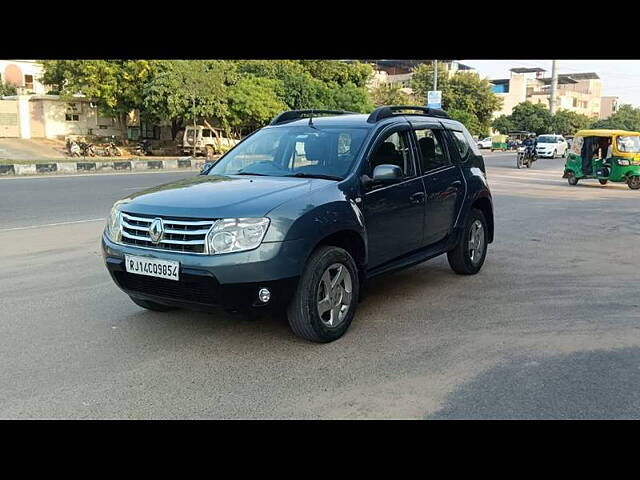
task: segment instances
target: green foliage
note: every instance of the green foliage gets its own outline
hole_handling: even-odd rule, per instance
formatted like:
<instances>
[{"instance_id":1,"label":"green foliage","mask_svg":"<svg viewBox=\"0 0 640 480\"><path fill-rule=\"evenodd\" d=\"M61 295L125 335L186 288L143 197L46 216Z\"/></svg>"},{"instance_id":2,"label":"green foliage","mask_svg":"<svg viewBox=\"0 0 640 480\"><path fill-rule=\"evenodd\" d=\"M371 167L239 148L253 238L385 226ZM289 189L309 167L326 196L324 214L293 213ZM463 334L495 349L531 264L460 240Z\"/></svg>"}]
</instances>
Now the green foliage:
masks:
<instances>
[{"instance_id":1,"label":"green foliage","mask_svg":"<svg viewBox=\"0 0 640 480\"><path fill-rule=\"evenodd\" d=\"M501 99L491 91L491 86L487 79L482 79L476 72L463 72L459 71L449 77L444 67L439 63L438 68L438 90L442 90L442 106L448 113L455 112L454 114L465 121L461 120L473 135L486 135L491 125L491 118L494 111L500 108ZM434 69L432 64L422 64L415 69L412 78L412 87L421 103L425 104L428 91L432 90Z\"/></svg>"},{"instance_id":2,"label":"green foliage","mask_svg":"<svg viewBox=\"0 0 640 480\"><path fill-rule=\"evenodd\" d=\"M572 135L581 129L589 128L593 120L588 116L574 112L562 109L557 111L555 115L552 115L547 107L540 103L534 104L527 101L519 104L514 107L511 115L508 116L502 115L493 120L492 124L493 128L502 134L506 134L511 131L531 131L537 134L554 133L564 135Z\"/></svg>"},{"instance_id":3,"label":"green foliage","mask_svg":"<svg viewBox=\"0 0 640 480\"><path fill-rule=\"evenodd\" d=\"M15 95L17 94L17 90L15 86L2 82L0 82L0 96L6 96Z\"/></svg>"},{"instance_id":4,"label":"green foliage","mask_svg":"<svg viewBox=\"0 0 640 480\"><path fill-rule=\"evenodd\" d=\"M408 105L410 102L410 96L403 92L401 85L392 85L382 84L372 90L371 94L372 100L375 106L388 105Z\"/></svg>"},{"instance_id":5,"label":"green foliage","mask_svg":"<svg viewBox=\"0 0 640 480\"><path fill-rule=\"evenodd\" d=\"M518 130L514 124L511 120L510 116L501 115L492 121L492 127L496 130L501 134L507 134L510 132Z\"/></svg>"},{"instance_id":6,"label":"green foliage","mask_svg":"<svg viewBox=\"0 0 640 480\"><path fill-rule=\"evenodd\" d=\"M241 79L229 88L228 98L229 114L228 123L241 134L244 129L256 129L266 124L276 115L287 108L278 96L277 92L283 87L280 80L249 76Z\"/></svg>"},{"instance_id":7,"label":"green foliage","mask_svg":"<svg viewBox=\"0 0 640 480\"><path fill-rule=\"evenodd\" d=\"M586 115L562 109L557 111L552 118L550 131L557 134L566 135L573 135L579 130L588 128L592 124L593 119Z\"/></svg>"},{"instance_id":8,"label":"green foliage","mask_svg":"<svg viewBox=\"0 0 640 480\"><path fill-rule=\"evenodd\" d=\"M358 87L365 87L368 81L373 74L373 69L371 65L358 62L349 63L333 60L304 60L299 63L312 77L326 83L335 83L341 86L352 84Z\"/></svg>"},{"instance_id":9,"label":"green foliage","mask_svg":"<svg viewBox=\"0 0 640 480\"><path fill-rule=\"evenodd\" d=\"M228 86L235 78L235 69L232 64L222 61L185 60L156 62L156 73L150 81L143 87L143 105L147 116L158 119L181 119L192 121L201 118L216 118L225 120L228 114Z\"/></svg>"},{"instance_id":10,"label":"green foliage","mask_svg":"<svg viewBox=\"0 0 640 480\"><path fill-rule=\"evenodd\" d=\"M592 124L591 128L598 129L619 129L633 131L640 131L640 108L636 108L628 104L624 104L619 107L618 111L611 115L609 118L596 121Z\"/></svg>"}]
</instances>

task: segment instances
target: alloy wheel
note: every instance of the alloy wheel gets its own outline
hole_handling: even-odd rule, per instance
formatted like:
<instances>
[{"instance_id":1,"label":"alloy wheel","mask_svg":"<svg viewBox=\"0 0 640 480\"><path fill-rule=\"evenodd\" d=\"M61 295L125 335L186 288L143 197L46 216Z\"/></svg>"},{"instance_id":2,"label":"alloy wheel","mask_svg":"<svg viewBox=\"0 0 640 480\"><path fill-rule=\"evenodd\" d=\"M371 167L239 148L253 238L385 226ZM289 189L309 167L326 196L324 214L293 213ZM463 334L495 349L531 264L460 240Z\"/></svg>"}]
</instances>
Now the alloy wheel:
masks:
<instances>
[{"instance_id":1,"label":"alloy wheel","mask_svg":"<svg viewBox=\"0 0 640 480\"><path fill-rule=\"evenodd\" d=\"M334 328L341 324L348 314L352 299L352 280L351 275L347 267L340 263L335 263L328 267L323 274L318 285L317 302L317 309L320 319L325 326L330 328Z\"/></svg>"}]
</instances>

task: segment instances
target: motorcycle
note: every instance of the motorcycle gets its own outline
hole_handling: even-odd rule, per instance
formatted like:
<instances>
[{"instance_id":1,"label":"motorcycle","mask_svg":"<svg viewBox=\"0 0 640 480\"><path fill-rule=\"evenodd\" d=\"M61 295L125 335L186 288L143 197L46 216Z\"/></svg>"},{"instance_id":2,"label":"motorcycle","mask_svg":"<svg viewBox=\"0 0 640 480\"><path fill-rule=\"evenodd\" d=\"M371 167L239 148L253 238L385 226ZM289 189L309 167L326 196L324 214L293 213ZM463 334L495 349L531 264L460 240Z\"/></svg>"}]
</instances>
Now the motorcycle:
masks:
<instances>
[{"instance_id":1,"label":"motorcycle","mask_svg":"<svg viewBox=\"0 0 640 480\"><path fill-rule=\"evenodd\" d=\"M141 140L143 141L139 141L135 149L135 154L140 156L151 155L152 155L151 145L149 141L147 140Z\"/></svg>"},{"instance_id":2,"label":"motorcycle","mask_svg":"<svg viewBox=\"0 0 640 480\"><path fill-rule=\"evenodd\" d=\"M525 166L530 169L532 165L537 159L537 155L534 146L523 146L525 145L517 147L517 168L519 169Z\"/></svg>"},{"instance_id":3,"label":"motorcycle","mask_svg":"<svg viewBox=\"0 0 640 480\"><path fill-rule=\"evenodd\" d=\"M104 154L107 156L121 156L122 154L121 150L118 147L115 142L115 136L111 135L111 141L107 143L104 147Z\"/></svg>"},{"instance_id":4,"label":"motorcycle","mask_svg":"<svg viewBox=\"0 0 640 480\"><path fill-rule=\"evenodd\" d=\"M79 146L82 154L82 156L87 157L87 156L92 157L96 156L95 146L91 143L81 142Z\"/></svg>"},{"instance_id":5,"label":"motorcycle","mask_svg":"<svg viewBox=\"0 0 640 480\"><path fill-rule=\"evenodd\" d=\"M77 142L73 141L70 141L67 146L68 152L70 156L75 157L80 157L81 155L81 149Z\"/></svg>"}]
</instances>

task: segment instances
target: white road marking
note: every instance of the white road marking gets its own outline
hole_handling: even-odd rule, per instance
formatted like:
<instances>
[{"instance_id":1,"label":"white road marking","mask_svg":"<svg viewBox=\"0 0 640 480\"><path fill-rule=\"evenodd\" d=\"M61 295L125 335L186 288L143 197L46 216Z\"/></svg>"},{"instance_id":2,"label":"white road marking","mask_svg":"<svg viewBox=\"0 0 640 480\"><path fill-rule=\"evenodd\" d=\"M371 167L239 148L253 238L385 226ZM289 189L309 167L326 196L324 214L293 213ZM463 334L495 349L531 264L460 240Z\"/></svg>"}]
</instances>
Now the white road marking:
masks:
<instances>
[{"instance_id":1,"label":"white road marking","mask_svg":"<svg viewBox=\"0 0 640 480\"><path fill-rule=\"evenodd\" d=\"M0 232L14 231L31 229L47 227L63 225L77 224L82 223L94 222L101 221L105 221L105 218L99 218L95 219L90 219L74 221L54 223L28 226L22 227L17 227L5 229L0 229Z\"/></svg>"}]
</instances>

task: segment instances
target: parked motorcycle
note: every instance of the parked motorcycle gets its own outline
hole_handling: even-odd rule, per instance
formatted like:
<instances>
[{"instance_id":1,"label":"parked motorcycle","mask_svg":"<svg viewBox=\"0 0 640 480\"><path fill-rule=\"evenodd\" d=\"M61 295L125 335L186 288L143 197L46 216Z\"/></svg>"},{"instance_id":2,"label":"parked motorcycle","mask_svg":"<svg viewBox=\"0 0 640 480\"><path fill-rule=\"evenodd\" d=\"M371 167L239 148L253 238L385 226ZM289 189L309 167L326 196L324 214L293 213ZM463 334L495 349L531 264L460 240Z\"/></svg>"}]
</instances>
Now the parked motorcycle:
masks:
<instances>
[{"instance_id":1,"label":"parked motorcycle","mask_svg":"<svg viewBox=\"0 0 640 480\"><path fill-rule=\"evenodd\" d=\"M87 156L92 157L96 156L96 152L95 147L92 143L82 142L79 145L82 155L82 156L87 157Z\"/></svg>"},{"instance_id":2,"label":"parked motorcycle","mask_svg":"<svg viewBox=\"0 0 640 480\"><path fill-rule=\"evenodd\" d=\"M149 141L147 140L141 140L143 141L139 141L135 149L135 154L140 156L151 155L152 155L151 145Z\"/></svg>"},{"instance_id":3,"label":"parked motorcycle","mask_svg":"<svg viewBox=\"0 0 640 480\"><path fill-rule=\"evenodd\" d=\"M122 154L121 150L118 147L115 142L115 137L113 134L111 137L111 141L107 143L104 147L104 154L107 156L121 156Z\"/></svg>"},{"instance_id":4,"label":"parked motorcycle","mask_svg":"<svg viewBox=\"0 0 640 480\"><path fill-rule=\"evenodd\" d=\"M81 149L77 142L73 141L69 141L67 145L67 149L70 156L75 157L80 157L81 155Z\"/></svg>"}]
</instances>

